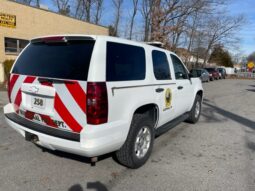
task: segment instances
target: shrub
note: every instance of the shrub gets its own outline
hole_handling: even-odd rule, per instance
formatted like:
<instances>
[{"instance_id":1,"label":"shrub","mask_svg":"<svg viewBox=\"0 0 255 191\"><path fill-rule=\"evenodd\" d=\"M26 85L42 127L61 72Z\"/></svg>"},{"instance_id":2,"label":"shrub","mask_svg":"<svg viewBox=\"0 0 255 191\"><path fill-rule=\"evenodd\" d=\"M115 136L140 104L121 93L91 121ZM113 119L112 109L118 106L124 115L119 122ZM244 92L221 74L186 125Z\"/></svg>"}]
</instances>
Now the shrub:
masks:
<instances>
[{"instance_id":1,"label":"shrub","mask_svg":"<svg viewBox=\"0 0 255 191\"><path fill-rule=\"evenodd\" d=\"M10 73L10 71L15 61L14 59L10 59L6 60L3 62L4 70L5 77L8 78Z\"/></svg>"}]
</instances>

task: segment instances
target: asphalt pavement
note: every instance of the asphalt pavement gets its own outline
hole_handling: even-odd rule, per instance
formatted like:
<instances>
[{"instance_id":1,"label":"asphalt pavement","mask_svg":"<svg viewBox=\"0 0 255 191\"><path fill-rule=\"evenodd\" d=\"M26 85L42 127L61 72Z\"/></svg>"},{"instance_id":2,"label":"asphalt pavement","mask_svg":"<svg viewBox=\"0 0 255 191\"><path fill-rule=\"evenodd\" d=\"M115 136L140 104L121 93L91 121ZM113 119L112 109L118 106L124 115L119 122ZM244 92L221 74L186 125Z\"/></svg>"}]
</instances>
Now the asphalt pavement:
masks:
<instances>
[{"instance_id":1,"label":"asphalt pavement","mask_svg":"<svg viewBox=\"0 0 255 191\"><path fill-rule=\"evenodd\" d=\"M136 170L130 170L118 164L110 154L102 157L95 167L90 166L89 159L61 152L44 150L27 141L7 125L4 120L2 108L8 101L6 92L0 92L0 103L1 107L0 118L0 191L18 191L22 190L37 191L87 191L126 190L139 191L160 190L191 191L195 190L208 191L233 190L242 191L246 190L255 191L255 80L219 80L208 83L204 83L205 95L202 114L199 123L195 124L182 123L156 139L154 145L152 156L144 166Z\"/></svg>"}]
</instances>

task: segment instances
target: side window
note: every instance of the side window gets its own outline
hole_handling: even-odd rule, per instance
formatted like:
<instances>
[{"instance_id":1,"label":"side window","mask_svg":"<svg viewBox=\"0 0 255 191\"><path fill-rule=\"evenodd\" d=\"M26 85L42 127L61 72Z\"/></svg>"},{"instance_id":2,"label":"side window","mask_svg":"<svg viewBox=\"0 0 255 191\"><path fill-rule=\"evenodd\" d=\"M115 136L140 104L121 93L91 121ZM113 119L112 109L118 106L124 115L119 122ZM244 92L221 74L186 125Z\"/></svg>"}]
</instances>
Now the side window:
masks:
<instances>
[{"instance_id":1,"label":"side window","mask_svg":"<svg viewBox=\"0 0 255 191\"><path fill-rule=\"evenodd\" d=\"M198 76L197 72L198 71L193 69L189 72L192 73L193 76L196 77Z\"/></svg>"},{"instance_id":2,"label":"side window","mask_svg":"<svg viewBox=\"0 0 255 191\"><path fill-rule=\"evenodd\" d=\"M155 78L158 80L167 80L171 79L169 64L167 58L166 54L163 52L155 50L153 50L152 53L153 67Z\"/></svg>"},{"instance_id":3,"label":"side window","mask_svg":"<svg viewBox=\"0 0 255 191\"><path fill-rule=\"evenodd\" d=\"M107 42L106 69L106 80L109 81L124 81L137 80L141 80L145 79L146 62L145 61L145 53L144 48L136 46L111 42Z\"/></svg>"},{"instance_id":4,"label":"side window","mask_svg":"<svg viewBox=\"0 0 255 191\"><path fill-rule=\"evenodd\" d=\"M171 57L174 69L175 74L175 78L178 80L183 79L188 79L188 75L187 71L183 65L179 58L174 55L171 54Z\"/></svg>"},{"instance_id":5,"label":"side window","mask_svg":"<svg viewBox=\"0 0 255 191\"><path fill-rule=\"evenodd\" d=\"M201 70L197 70L197 77L200 77L201 76L203 72Z\"/></svg>"}]
</instances>

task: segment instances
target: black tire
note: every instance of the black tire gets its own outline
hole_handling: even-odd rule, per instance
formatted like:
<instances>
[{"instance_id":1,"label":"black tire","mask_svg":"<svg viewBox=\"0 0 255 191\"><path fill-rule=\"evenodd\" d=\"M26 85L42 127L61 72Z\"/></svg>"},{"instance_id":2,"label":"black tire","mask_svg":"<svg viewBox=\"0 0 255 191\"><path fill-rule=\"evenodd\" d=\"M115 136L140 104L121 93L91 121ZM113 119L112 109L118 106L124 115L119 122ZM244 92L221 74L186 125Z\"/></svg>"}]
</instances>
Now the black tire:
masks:
<instances>
[{"instance_id":1,"label":"black tire","mask_svg":"<svg viewBox=\"0 0 255 191\"><path fill-rule=\"evenodd\" d=\"M132 121L129 133L126 140L124 144L120 149L120 150L116 151L116 157L120 164L121 164L129 168L135 169L140 167L146 163L151 154L153 146L155 134L152 119L151 121L147 114L135 114ZM146 153L142 158L138 158L135 151L135 144L139 131L145 127L149 129L150 135L151 140L149 146L149 147Z\"/></svg>"},{"instance_id":2,"label":"black tire","mask_svg":"<svg viewBox=\"0 0 255 191\"><path fill-rule=\"evenodd\" d=\"M185 121L195 124L199 119L201 114L202 104L202 99L200 95L196 95L196 97L191 110L189 114L189 118ZM196 106L198 102L199 104L199 113L197 116L196 111Z\"/></svg>"}]
</instances>

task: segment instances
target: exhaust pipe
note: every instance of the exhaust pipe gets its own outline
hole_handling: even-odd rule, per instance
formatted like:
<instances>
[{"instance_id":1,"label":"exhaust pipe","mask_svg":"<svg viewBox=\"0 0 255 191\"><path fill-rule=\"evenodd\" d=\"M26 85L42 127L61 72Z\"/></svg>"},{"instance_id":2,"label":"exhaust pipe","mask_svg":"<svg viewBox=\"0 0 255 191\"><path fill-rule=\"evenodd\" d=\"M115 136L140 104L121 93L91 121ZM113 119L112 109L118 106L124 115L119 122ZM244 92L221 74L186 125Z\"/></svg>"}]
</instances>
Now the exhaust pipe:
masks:
<instances>
[{"instance_id":1,"label":"exhaust pipe","mask_svg":"<svg viewBox=\"0 0 255 191\"><path fill-rule=\"evenodd\" d=\"M28 132L25 132L25 140L26 140L33 143L37 143L39 140L38 136Z\"/></svg>"}]
</instances>

